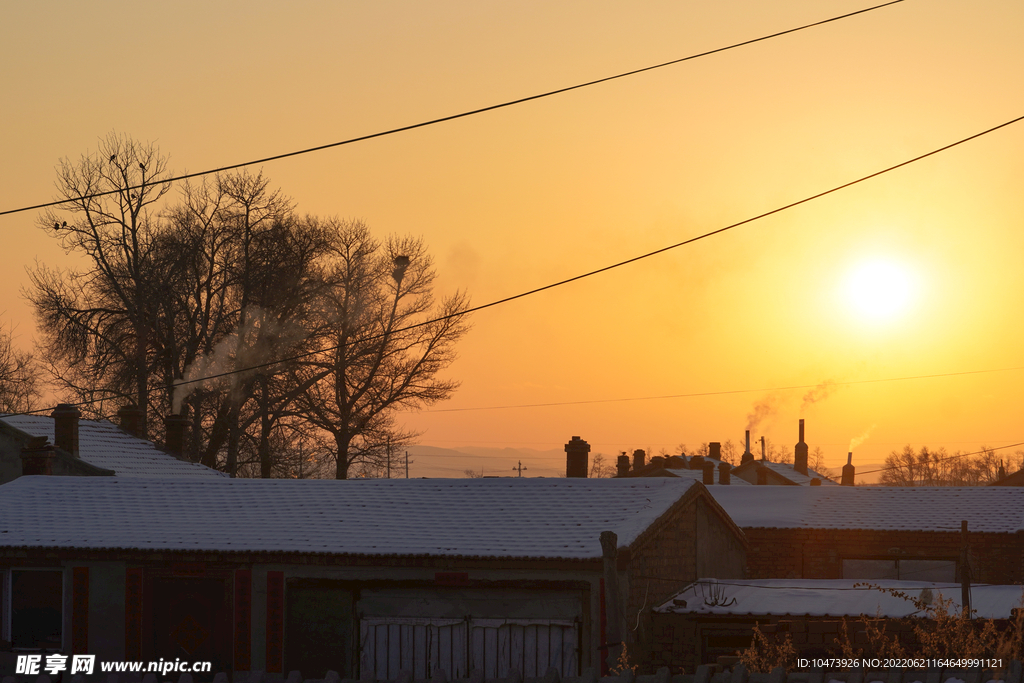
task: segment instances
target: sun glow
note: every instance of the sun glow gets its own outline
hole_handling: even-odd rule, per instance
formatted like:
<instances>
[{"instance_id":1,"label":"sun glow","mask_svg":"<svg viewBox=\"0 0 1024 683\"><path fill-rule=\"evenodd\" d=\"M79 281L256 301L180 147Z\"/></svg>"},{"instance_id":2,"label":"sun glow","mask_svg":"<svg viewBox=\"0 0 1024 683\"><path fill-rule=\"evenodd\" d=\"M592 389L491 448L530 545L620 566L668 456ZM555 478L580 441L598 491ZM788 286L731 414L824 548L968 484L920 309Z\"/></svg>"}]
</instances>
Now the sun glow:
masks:
<instances>
[{"instance_id":1,"label":"sun glow","mask_svg":"<svg viewBox=\"0 0 1024 683\"><path fill-rule=\"evenodd\" d=\"M859 263L848 274L845 281L845 293L846 299L853 309L863 318L876 322L886 322L894 320L906 312L916 297L917 289L915 280L910 269L901 264L887 260L875 259Z\"/></svg>"}]
</instances>

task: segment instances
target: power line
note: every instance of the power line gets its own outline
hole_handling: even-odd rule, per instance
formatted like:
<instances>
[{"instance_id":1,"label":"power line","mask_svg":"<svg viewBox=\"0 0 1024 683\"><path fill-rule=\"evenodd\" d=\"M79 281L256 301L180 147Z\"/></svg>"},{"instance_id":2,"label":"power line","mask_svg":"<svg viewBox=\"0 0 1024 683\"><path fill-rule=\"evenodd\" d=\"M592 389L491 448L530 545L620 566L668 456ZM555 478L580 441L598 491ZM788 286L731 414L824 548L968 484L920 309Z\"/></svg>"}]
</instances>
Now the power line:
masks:
<instances>
[{"instance_id":1,"label":"power line","mask_svg":"<svg viewBox=\"0 0 1024 683\"><path fill-rule=\"evenodd\" d=\"M1024 446L1024 442L1021 442L1012 444L990 448L983 448L982 450L968 453L956 454L942 458L929 461L925 463L920 463L921 467L926 467L932 464L965 457L1003 450L1019 446ZM902 465L886 466L879 469L862 472L855 472L855 476L860 476L866 474L870 474L892 470L903 469Z\"/></svg>"},{"instance_id":2,"label":"power line","mask_svg":"<svg viewBox=\"0 0 1024 683\"><path fill-rule=\"evenodd\" d=\"M495 410L593 404L655 400L739 394L796 390L815 388L819 384L807 384L755 389L741 389L639 397L585 400L524 404L438 409L401 412L459 412L483 410ZM933 374L890 378L850 381L831 381L833 386L842 386L936 378L1020 370L1024 370L1024 365L1016 367Z\"/></svg>"},{"instance_id":3,"label":"power line","mask_svg":"<svg viewBox=\"0 0 1024 683\"><path fill-rule=\"evenodd\" d=\"M458 318L520 299L625 266L708 238L799 206L893 171L938 154L1024 120L1023 115L912 158L826 190L712 231L612 264L539 287L461 311L442 316L388 332L380 333L349 342L353 344L370 342L391 335ZM333 346L195 379L176 382L175 387L208 381L246 372L274 366L281 363L304 359L321 353L337 350L341 346ZM89 405L102 399L94 399L71 404L77 406ZM53 408L35 410L16 414L33 414ZM163 391L164 387L154 387L151 392Z\"/></svg>"},{"instance_id":4,"label":"power line","mask_svg":"<svg viewBox=\"0 0 1024 683\"><path fill-rule=\"evenodd\" d=\"M139 190L149 186L160 185L306 154L391 135L521 104L662 68L767 40L840 20L899 3L905 0L893 0L885 3L793 28L681 58L529 96L459 113L349 139L198 172L173 176L159 181L85 195L71 199L38 204L10 210L0 211L0 216L61 205L73 202L96 198L126 191Z\"/></svg>"}]
</instances>

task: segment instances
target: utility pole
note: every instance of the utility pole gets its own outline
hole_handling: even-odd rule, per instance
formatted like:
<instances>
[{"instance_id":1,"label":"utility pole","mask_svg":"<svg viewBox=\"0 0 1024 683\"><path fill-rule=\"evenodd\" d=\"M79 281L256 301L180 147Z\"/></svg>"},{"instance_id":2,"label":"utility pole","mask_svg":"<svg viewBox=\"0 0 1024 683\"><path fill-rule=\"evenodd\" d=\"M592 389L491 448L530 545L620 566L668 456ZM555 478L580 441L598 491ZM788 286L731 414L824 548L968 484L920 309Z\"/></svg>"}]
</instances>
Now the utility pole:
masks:
<instances>
[{"instance_id":1,"label":"utility pole","mask_svg":"<svg viewBox=\"0 0 1024 683\"><path fill-rule=\"evenodd\" d=\"M518 467L514 467L512 468L513 472L518 470L518 477L522 479L522 471L524 470L528 470L528 468L522 466L521 459L518 463Z\"/></svg>"},{"instance_id":2,"label":"utility pole","mask_svg":"<svg viewBox=\"0 0 1024 683\"><path fill-rule=\"evenodd\" d=\"M968 524L968 520L962 520L961 525L962 545L960 561L961 585L961 600L963 608L963 616L968 619L971 619L971 594L970 589L971 573L969 561L969 547Z\"/></svg>"}]
</instances>

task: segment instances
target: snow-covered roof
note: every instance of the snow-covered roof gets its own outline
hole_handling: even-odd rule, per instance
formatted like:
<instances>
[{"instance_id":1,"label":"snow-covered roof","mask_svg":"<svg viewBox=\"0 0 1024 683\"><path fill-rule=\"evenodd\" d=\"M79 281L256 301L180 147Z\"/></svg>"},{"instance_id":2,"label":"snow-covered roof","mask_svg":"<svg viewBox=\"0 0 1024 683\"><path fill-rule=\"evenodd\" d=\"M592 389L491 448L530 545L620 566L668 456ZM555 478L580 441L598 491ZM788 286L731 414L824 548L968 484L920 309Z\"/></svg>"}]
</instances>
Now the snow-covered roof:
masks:
<instances>
[{"instance_id":1,"label":"snow-covered roof","mask_svg":"<svg viewBox=\"0 0 1024 683\"><path fill-rule=\"evenodd\" d=\"M888 590L899 591L915 599L921 599L924 590L931 592L931 604L938 605L940 598L953 601L947 609L954 614L960 611L961 588L960 584L911 581L880 580L868 582L850 579L830 580L788 579L734 580L701 579L656 608L656 612L681 614L852 617L862 615L894 618L925 616L910 600L892 595ZM995 585L973 584L971 588L971 607L980 617L996 619L1010 618L1010 609L1021 606L1024 587L1017 585Z\"/></svg>"},{"instance_id":2,"label":"snow-covered roof","mask_svg":"<svg viewBox=\"0 0 1024 683\"><path fill-rule=\"evenodd\" d=\"M698 470L684 469L672 469L666 468L664 471L667 475L695 481L703 481L703 472ZM729 486L733 485L742 486L750 486L752 483L737 477L730 477L730 481ZM708 486L718 486L719 477L716 469L715 484ZM708 462L717 462L710 460Z\"/></svg>"},{"instance_id":3,"label":"snow-covered roof","mask_svg":"<svg viewBox=\"0 0 1024 683\"><path fill-rule=\"evenodd\" d=\"M789 528L960 531L962 519L968 521L970 532L1014 533L1024 528L1024 489L1016 487L936 487L834 486L825 487L761 486L747 487L713 486L707 488L740 528Z\"/></svg>"},{"instance_id":4,"label":"snow-covered roof","mask_svg":"<svg viewBox=\"0 0 1024 683\"><path fill-rule=\"evenodd\" d=\"M826 476L808 468L808 474L803 474L797 471L792 464L780 463L765 461L757 461L763 466L799 485L810 485L811 479L818 478L823 486L837 485L835 482Z\"/></svg>"},{"instance_id":5,"label":"snow-covered roof","mask_svg":"<svg viewBox=\"0 0 1024 683\"><path fill-rule=\"evenodd\" d=\"M674 478L604 479L489 479L281 480L24 476L0 487L0 547L250 551L377 555L412 555L589 559L602 557L599 535L607 529L616 533L621 548L630 544L696 484Z\"/></svg>"},{"instance_id":6,"label":"snow-covered roof","mask_svg":"<svg viewBox=\"0 0 1024 683\"><path fill-rule=\"evenodd\" d=\"M114 471L117 477L142 477L165 476L205 477L227 478L226 474L200 464L180 460L156 447L153 443L128 434L109 421L79 420L79 458L92 465ZM52 443L54 439L54 418L47 416L25 415L0 416L2 421L32 436L46 436Z\"/></svg>"}]
</instances>

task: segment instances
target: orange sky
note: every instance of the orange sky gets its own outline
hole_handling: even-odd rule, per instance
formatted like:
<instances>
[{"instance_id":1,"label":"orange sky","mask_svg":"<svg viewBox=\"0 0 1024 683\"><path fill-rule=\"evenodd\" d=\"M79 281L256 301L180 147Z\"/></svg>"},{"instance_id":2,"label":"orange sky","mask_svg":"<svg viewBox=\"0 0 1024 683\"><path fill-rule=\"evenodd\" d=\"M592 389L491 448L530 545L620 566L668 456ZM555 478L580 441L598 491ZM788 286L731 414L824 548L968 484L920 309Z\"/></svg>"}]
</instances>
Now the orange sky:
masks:
<instances>
[{"instance_id":1,"label":"orange sky","mask_svg":"<svg viewBox=\"0 0 1024 683\"><path fill-rule=\"evenodd\" d=\"M1009 0L906 2L792 35L552 98L400 135L268 164L263 169L306 212L364 219L376 231L423 234L437 259L440 293L464 287L477 305L692 237L842 183L1024 114L1023 4ZM1021 367L1024 230L1024 122L879 179L664 255L481 313L450 371L463 387L443 409L745 390ZM674 59L868 6L852 2L650 2L639 6L593 0L561 3L120 3L5 6L0 31L3 96L0 138L0 211L51 199L56 160L94 149L97 138L113 130L158 143L176 172L193 171L353 137ZM423 413L405 416L427 445L557 448L578 434L602 452L740 438L755 402L770 399L776 411L754 430L780 443L795 443L797 418L807 417L809 443L823 447L832 466L843 464L850 439L874 427L854 461L875 462L906 443L966 450L1024 441L1019 390L1024 370L841 387L823 402L802 409L803 390L540 408ZM72 264L27 213L0 217L8 266L0 275L6 320L16 325L21 345L31 345L33 319L18 291L28 283L23 268L38 258L49 265ZM843 300L842 281L860 261L886 258L917 278L917 299L886 323L871 323Z\"/></svg>"}]
</instances>

